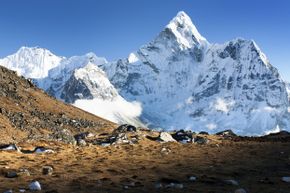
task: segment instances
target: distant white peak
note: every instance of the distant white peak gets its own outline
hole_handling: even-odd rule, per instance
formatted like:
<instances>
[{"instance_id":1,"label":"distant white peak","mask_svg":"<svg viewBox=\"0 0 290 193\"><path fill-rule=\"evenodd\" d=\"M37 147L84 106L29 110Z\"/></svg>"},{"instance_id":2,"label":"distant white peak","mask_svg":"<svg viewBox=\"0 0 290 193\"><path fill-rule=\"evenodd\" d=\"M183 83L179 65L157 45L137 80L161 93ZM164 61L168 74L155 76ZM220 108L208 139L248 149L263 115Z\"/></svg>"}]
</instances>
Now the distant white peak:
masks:
<instances>
[{"instance_id":1,"label":"distant white peak","mask_svg":"<svg viewBox=\"0 0 290 193\"><path fill-rule=\"evenodd\" d=\"M130 53L128 57L128 62L130 63L134 63L138 61L139 61L139 59L136 55L135 53Z\"/></svg>"},{"instance_id":2,"label":"distant white peak","mask_svg":"<svg viewBox=\"0 0 290 193\"><path fill-rule=\"evenodd\" d=\"M96 64L89 62L87 65L82 68L76 69L74 74L75 76L76 77L82 79L86 76L86 77L97 78L99 77L97 76L106 76L105 72L98 67L97 68Z\"/></svg>"},{"instance_id":3,"label":"distant white peak","mask_svg":"<svg viewBox=\"0 0 290 193\"><path fill-rule=\"evenodd\" d=\"M45 55L51 57L66 58L64 57L57 56L50 51L50 50L36 46L37 47L29 47L23 46L13 55L19 55L23 56L28 55L33 56L34 53L34 55L38 55L40 54Z\"/></svg>"},{"instance_id":4,"label":"distant white peak","mask_svg":"<svg viewBox=\"0 0 290 193\"><path fill-rule=\"evenodd\" d=\"M88 60L88 62L93 63L97 65L101 65L102 64L107 63L109 62L105 59L107 58L101 57L96 56L96 54L92 52L88 52L90 53L85 54L85 56Z\"/></svg>"},{"instance_id":5,"label":"distant white peak","mask_svg":"<svg viewBox=\"0 0 290 193\"><path fill-rule=\"evenodd\" d=\"M199 33L197 29L192 22L190 18L185 12L181 11L170 21L170 23L165 27L168 29L172 31L172 32L176 37L178 42L187 48L189 48L197 44L203 44L201 43L208 44L207 40Z\"/></svg>"},{"instance_id":6,"label":"distant white peak","mask_svg":"<svg viewBox=\"0 0 290 193\"><path fill-rule=\"evenodd\" d=\"M17 52L4 58L0 60L0 65L4 66L12 70L16 70L19 75L23 75L27 78L43 78L47 76L49 70L59 65L62 60L66 58L60 57L53 54L53 53L46 49L38 47L21 47Z\"/></svg>"}]
</instances>

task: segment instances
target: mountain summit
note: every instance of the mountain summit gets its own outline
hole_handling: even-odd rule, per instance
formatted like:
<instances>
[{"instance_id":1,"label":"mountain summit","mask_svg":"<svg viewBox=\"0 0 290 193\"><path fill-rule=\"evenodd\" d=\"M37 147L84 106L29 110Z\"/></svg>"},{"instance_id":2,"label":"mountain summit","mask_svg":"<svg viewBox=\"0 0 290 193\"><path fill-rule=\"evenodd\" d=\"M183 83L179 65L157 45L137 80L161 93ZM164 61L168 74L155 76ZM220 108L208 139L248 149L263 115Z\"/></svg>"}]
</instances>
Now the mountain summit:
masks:
<instances>
[{"instance_id":1,"label":"mountain summit","mask_svg":"<svg viewBox=\"0 0 290 193\"><path fill-rule=\"evenodd\" d=\"M27 78L43 78L47 76L49 70L59 65L59 63L65 58L63 57L59 57L53 54L53 53L46 49L37 47L21 47L15 54L8 56L4 59L0 59L0 64L3 66L15 71L19 74L24 76Z\"/></svg>"},{"instance_id":2,"label":"mountain summit","mask_svg":"<svg viewBox=\"0 0 290 193\"><path fill-rule=\"evenodd\" d=\"M287 107L289 106L285 84L281 78L276 68L271 65L254 41L238 38L220 45L208 43L199 33L187 15L180 11L177 15L153 41L141 47L138 51L131 53L129 58L106 64L104 68L113 84L117 87L124 98L141 102L143 109L142 119L153 127L159 127L169 129L178 129L185 128L197 131L206 130L212 132L227 129L231 129L240 134L247 135L261 134L274 129L289 128Z\"/></svg>"},{"instance_id":3,"label":"mountain summit","mask_svg":"<svg viewBox=\"0 0 290 193\"><path fill-rule=\"evenodd\" d=\"M206 39L200 35L200 34L192 22L190 18L185 12L182 11L178 13L176 17L174 17L166 27L165 31L170 31L175 36L177 40L180 45L184 46L184 48L189 48L193 46L198 44L207 43Z\"/></svg>"},{"instance_id":4,"label":"mountain summit","mask_svg":"<svg viewBox=\"0 0 290 193\"><path fill-rule=\"evenodd\" d=\"M48 54L53 59L49 60L45 57L41 61L37 56L28 54L17 54L13 57L9 56L1 60L0 64L9 68L16 70L27 77L35 78L37 85L58 98L88 111L120 123L127 122L141 125L139 118L151 128L176 129L190 129L196 131L206 130L212 133L222 130L231 129L238 134L245 135L259 135L270 131L290 128L288 107L289 103L288 95L285 83L281 78L277 69L272 66L265 55L253 40L238 38L222 44L213 44L208 42L199 32L185 12L179 12L151 42L140 47L137 51L130 53L128 58L122 59L112 62L108 62L103 58L99 58L91 53L84 56L77 56L66 59ZM48 72L42 69L43 64L49 68ZM31 71L35 65L35 72ZM42 73L37 73L38 69Z\"/></svg>"}]
</instances>

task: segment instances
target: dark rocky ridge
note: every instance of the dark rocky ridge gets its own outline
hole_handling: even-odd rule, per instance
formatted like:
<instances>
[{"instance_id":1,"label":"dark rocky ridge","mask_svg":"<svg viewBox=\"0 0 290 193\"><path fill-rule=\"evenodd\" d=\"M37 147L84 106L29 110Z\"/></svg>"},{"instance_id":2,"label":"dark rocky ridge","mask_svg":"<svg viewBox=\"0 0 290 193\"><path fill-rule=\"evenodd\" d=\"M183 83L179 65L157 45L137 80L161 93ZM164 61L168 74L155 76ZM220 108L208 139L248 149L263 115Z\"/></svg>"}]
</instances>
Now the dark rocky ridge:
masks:
<instances>
[{"instance_id":1,"label":"dark rocky ridge","mask_svg":"<svg viewBox=\"0 0 290 193\"><path fill-rule=\"evenodd\" d=\"M68 105L56 100L45 93L41 90L35 87L31 81L19 76L13 71L11 71L3 67L0 67L0 128L4 134L0 136L1 143L15 141L30 139L35 139L64 140L64 142L71 142L66 138L72 138L64 135L70 133L71 137L75 133L87 130L95 131L103 129L111 129L115 127L114 124L101 118L85 112L75 107ZM13 131L16 132L13 136Z\"/></svg>"}]
</instances>

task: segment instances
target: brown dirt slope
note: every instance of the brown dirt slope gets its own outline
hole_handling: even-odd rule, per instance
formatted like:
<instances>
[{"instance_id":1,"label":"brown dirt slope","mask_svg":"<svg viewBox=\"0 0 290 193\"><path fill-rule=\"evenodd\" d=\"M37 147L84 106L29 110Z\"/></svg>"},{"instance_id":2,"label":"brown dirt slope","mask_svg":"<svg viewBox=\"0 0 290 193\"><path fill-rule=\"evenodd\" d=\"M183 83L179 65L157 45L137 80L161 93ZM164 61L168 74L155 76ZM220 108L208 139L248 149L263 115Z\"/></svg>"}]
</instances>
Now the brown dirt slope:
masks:
<instances>
[{"instance_id":1,"label":"brown dirt slope","mask_svg":"<svg viewBox=\"0 0 290 193\"><path fill-rule=\"evenodd\" d=\"M0 66L0 140L1 144L6 143L14 143L31 139L38 139L42 138L53 139L60 135L64 130L73 134L81 132L86 130L87 131L93 132L111 129L117 126L115 124L77 108L56 100L34 86L32 82L22 77L17 76L15 72Z\"/></svg>"}]
</instances>

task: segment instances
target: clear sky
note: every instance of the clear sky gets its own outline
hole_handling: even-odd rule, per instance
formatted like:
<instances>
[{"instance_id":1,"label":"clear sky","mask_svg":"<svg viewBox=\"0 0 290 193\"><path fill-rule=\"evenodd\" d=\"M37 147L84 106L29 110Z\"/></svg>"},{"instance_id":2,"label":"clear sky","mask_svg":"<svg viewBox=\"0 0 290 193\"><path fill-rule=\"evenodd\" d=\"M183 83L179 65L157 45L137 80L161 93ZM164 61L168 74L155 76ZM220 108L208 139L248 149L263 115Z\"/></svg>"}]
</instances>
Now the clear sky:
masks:
<instances>
[{"instance_id":1,"label":"clear sky","mask_svg":"<svg viewBox=\"0 0 290 193\"><path fill-rule=\"evenodd\" d=\"M91 51L110 60L127 57L128 54L154 38L179 11L183 10L190 16L201 34L213 43L222 43L237 37L255 40L262 50L268 57L272 64L278 68L284 78L290 81L290 0L285 0L0 0L0 58L13 53L21 46L38 46L46 48L58 55L67 56L80 55Z\"/></svg>"}]
</instances>

